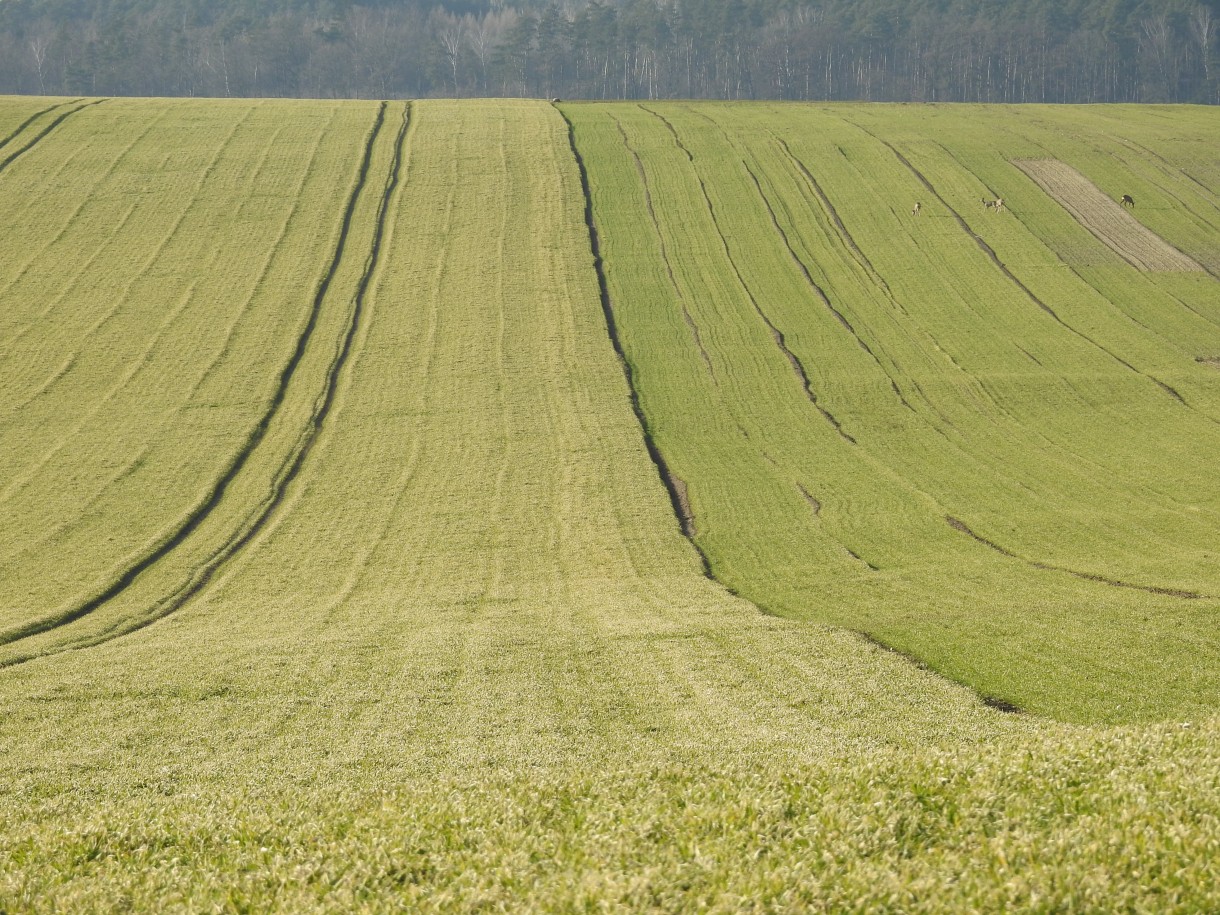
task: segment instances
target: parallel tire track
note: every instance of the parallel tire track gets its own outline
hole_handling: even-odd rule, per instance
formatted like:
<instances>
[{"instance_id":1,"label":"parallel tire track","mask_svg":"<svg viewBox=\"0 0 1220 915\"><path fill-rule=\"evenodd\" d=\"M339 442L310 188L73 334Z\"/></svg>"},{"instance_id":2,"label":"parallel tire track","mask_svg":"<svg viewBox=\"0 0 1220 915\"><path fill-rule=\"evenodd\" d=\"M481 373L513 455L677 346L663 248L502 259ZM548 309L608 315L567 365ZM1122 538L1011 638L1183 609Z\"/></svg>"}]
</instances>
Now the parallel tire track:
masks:
<instances>
[{"instance_id":1,"label":"parallel tire track","mask_svg":"<svg viewBox=\"0 0 1220 915\"><path fill-rule=\"evenodd\" d=\"M221 503L225 493L263 439L286 398L287 390L313 336L329 289L345 253L354 212L366 186L374 148L384 124L387 103L382 102L367 140L356 182L347 202L334 254L316 292L305 327L298 338L295 350L282 370L277 387L264 414L205 499L187 517L173 534L126 569L114 582L94 597L64 612L0 634L0 646L72 623L94 612L127 589L144 572L183 543ZM383 194L374 244L361 277L346 336L330 368L323 391L317 401L312 419L286 464L288 469L280 474L275 489L257 516L246 523L245 528L223 545L183 588L163 600L154 611L138 621L107 632L102 637L73 645L94 644L137 629L176 610L208 582L220 564L251 539L283 497L283 490L299 470L333 402L335 381L349 353L361 310L362 301L375 267L388 199L396 186L400 155L407 122L404 117L393 165ZM34 655L10 659L3 667L28 659Z\"/></svg>"},{"instance_id":2,"label":"parallel tire track","mask_svg":"<svg viewBox=\"0 0 1220 915\"><path fill-rule=\"evenodd\" d=\"M733 271L738 282L756 312L769 330L776 345L787 359L801 384L808 400L832 426L840 436L853 445L858 444L856 439L843 429L841 422L822 404L813 388L811 379L802 361L788 345L785 336L763 309L745 281L731 253L703 179L696 173L704 200L725 252L726 258ZM694 161L693 155L683 142L671 122L659 113L641 104L640 108L657 118L666 126L673 137L675 143L693 165Z\"/></svg>"},{"instance_id":3,"label":"parallel tire track","mask_svg":"<svg viewBox=\"0 0 1220 915\"><path fill-rule=\"evenodd\" d=\"M658 239L662 261L664 262L670 284L681 307L683 318L693 336L702 358L714 383L719 384L714 368L698 328L689 310L684 296L678 284L654 207L649 181L641 159L637 151L631 145L627 135L620 121L611 114L610 118L615 124L623 140L624 145L632 155L644 192L647 211Z\"/></svg>"},{"instance_id":4,"label":"parallel tire track","mask_svg":"<svg viewBox=\"0 0 1220 915\"><path fill-rule=\"evenodd\" d=\"M101 104L108 99L99 99L81 105L59 115L25 144L0 161L0 172L2 172L14 161L36 145L69 117L87 108Z\"/></svg>"},{"instance_id":5,"label":"parallel tire track","mask_svg":"<svg viewBox=\"0 0 1220 915\"><path fill-rule=\"evenodd\" d=\"M632 410L640 426L646 449L656 468L669 496L673 512L684 534L697 554L705 577L716 581L708 557L696 541L693 519L685 483L673 473L655 442L651 428L641 405L631 366L623 349L606 277L594 215L591 188L585 163L576 144L574 124L564 111L556 108L567 125L570 148L578 169L584 201L584 215L599 288L599 297L610 340L627 383Z\"/></svg>"},{"instance_id":6,"label":"parallel tire track","mask_svg":"<svg viewBox=\"0 0 1220 915\"><path fill-rule=\"evenodd\" d=\"M67 102L60 102L40 110L31 115L0 141L0 148L5 147L15 138L28 126L43 115L69 104L73 104L83 100L78 98Z\"/></svg>"},{"instance_id":7,"label":"parallel tire track","mask_svg":"<svg viewBox=\"0 0 1220 915\"><path fill-rule=\"evenodd\" d=\"M772 224L782 241L792 260L799 270L808 286L818 300L837 320L840 325L851 335L862 351L866 353L877 366L890 383L892 389L902 406L914 412L913 408L898 385L897 381L889 372L873 350L842 312L831 300L828 294L814 279L808 267L793 246L787 232L780 225L776 212L765 192L757 175L743 159L742 164L752 180L759 195L770 217Z\"/></svg>"}]
</instances>

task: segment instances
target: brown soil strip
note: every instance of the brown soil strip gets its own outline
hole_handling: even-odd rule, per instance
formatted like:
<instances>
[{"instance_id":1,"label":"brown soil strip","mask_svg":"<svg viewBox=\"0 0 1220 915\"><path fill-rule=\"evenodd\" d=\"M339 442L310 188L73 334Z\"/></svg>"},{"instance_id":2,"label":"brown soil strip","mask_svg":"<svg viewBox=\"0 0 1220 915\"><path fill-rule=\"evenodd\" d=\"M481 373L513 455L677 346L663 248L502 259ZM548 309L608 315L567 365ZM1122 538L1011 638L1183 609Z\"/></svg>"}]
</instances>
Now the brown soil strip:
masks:
<instances>
[{"instance_id":1,"label":"brown soil strip","mask_svg":"<svg viewBox=\"0 0 1220 915\"><path fill-rule=\"evenodd\" d=\"M707 556L694 538L694 524L685 485L678 489L679 478L670 469L655 440L647 417L642 408L634 380L632 367L623 349L606 277L593 210L593 204L587 168L576 143L574 125L565 112L555 107L567 126L570 149L578 169L584 201L584 214L599 291L599 296L608 335L627 384L632 410L640 426L646 449L656 468L670 499L672 509L685 535L699 558L704 576L716 581Z\"/></svg>"},{"instance_id":2,"label":"brown soil strip","mask_svg":"<svg viewBox=\"0 0 1220 915\"><path fill-rule=\"evenodd\" d=\"M823 417L832 425L839 435L852 444L857 444L856 439L844 430L840 422L819 401L808 374L801 360L788 346L784 335L764 311L746 283L731 253L703 178L695 173L708 210L721 241L727 259L739 284L756 312L769 330L776 345L788 360L803 388L807 398ZM657 118L665 125L673 136L676 145L687 157L689 162L694 163L693 155L683 142L672 124L658 113L641 104L640 108Z\"/></svg>"},{"instance_id":3,"label":"brown soil strip","mask_svg":"<svg viewBox=\"0 0 1220 915\"><path fill-rule=\"evenodd\" d=\"M702 358L714 383L719 384L709 355L704 345L699 330L690 313L683 295L677 282L655 211L649 183L643 164L636 150L631 146L626 133L620 122L611 113L610 118L615 123L626 147L633 157L638 175L645 193L646 207L659 243L662 260L665 266L670 284L679 303L683 318L695 341Z\"/></svg>"},{"instance_id":4,"label":"brown soil strip","mask_svg":"<svg viewBox=\"0 0 1220 915\"><path fill-rule=\"evenodd\" d=\"M978 534L957 518L946 516L945 520L952 528L967 535L983 545L1009 558L1017 560L1039 570L1061 572L1081 579L1105 584L1115 587L1137 590L1153 594L1194 600L1204 598L1202 594L1193 591L1135 584L1094 574L1024 558Z\"/></svg>"},{"instance_id":5,"label":"brown soil strip","mask_svg":"<svg viewBox=\"0 0 1220 915\"><path fill-rule=\"evenodd\" d=\"M343 257L355 208L367 183L374 146L384 122L386 106L383 102L367 140L356 183L349 198L332 260L317 289L306 324L297 341L296 348L280 374L279 382L264 414L201 504L197 506L171 535L128 568L105 590L78 606L5 633L0 644L7 644L62 626L89 615L126 590L144 572L183 543L219 505L227 489L253 454L285 400L287 389L311 339L328 290ZM71 647L96 644L142 627L176 610L207 583L221 564L255 535L279 503L288 484L296 476L333 402L335 382L348 354L361 308L361 301L377 259L386 204L396 182L402 133L395 162L384 196L375 239L358 292L344 344L335 357L309 427L298 442L294 460L280 475L276 486L260 513L244 525L244 532L234 534L192 578L189 583L161 602L135 625L120 623L101 638L75 644ZM11 659L5 666L28 660L31 656Z\"/></svg>"},{"instance_id":6,"label":"brown soil strip","mask_svg":"<svg viewBox=\"0 0 1220 915\"><path fill-rule=\"evenodd\" d=\"M1147 228L1073 167L1057 159L1019 159L1011 161L1072 215L1076 221L1112 250L1137 269L1147 272L1203 272L1203 267Z\"/></svg>"}]
</instances>

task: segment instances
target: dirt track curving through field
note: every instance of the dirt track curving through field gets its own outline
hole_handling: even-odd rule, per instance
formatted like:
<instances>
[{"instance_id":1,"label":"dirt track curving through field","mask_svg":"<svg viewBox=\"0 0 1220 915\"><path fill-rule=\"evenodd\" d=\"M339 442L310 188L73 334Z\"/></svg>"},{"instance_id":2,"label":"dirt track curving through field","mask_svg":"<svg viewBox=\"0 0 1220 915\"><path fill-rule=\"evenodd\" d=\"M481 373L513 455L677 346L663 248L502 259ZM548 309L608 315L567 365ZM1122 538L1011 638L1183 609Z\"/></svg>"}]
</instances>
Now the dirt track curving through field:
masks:
<instances>
[{"instance_id":1,"label":"dirt track curving through field","mask_svg":"<svg viewBox=\"0 0 1220 915\"><path fill-rule=\"evenodd\" d=\"M1203 271L1202 266L1147 228L1073 167L1057 159L1025 159L1012 161L1049 195L1059 203L1083 226L1102 242L1134 267L1145 272L1178 272Z\"/></svg>"}]
</instances>

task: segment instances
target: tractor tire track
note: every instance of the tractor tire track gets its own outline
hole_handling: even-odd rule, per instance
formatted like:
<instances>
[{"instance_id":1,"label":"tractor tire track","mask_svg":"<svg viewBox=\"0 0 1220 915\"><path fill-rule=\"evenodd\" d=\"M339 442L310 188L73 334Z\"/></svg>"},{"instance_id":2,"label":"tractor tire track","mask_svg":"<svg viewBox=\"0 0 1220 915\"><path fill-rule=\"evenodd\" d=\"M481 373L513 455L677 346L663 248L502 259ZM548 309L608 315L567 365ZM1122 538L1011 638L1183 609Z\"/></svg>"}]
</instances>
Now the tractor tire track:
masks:
<instances>
[{"instance_id":1,"label":"tractor tire track","mask_svg":"<svg viewBox=\"0 0 1220 915\"><path fill-rule=\"evenodd\" d=\"M806 275L806 279L829 307L853 335L890 381L904 406L918 414L902 394L894 378L886 371L885 367L869 347L855 334L854 330L830 303L825 298L825 293L821 291L813 281L804 265L790 243L786 234L778 223L775 212L761 186L759 179L750 168L748 164L743 159L743 165L749 173L765 203L770 214L774 225L787 246L790 253ZM979 386L980 391L986 396L988 402L1006 419L1020 426L1019 422L992 394L988 389L986 384L971 373L966 371L954 360L950 357L955 367ZM951 447L961 455L963 459L977 460L978 456L965 449L934 423L928 422L929 428L947 441ZM1004 473L1014 483L1032 494L1036 494L1028 485L1019 479L1013 478ZM1043 436L1039 432L1039 437L1054 451L1060 450L1060 446ZM939 410L930 402L926 396L921 394L936 415L945 421ZM993 472L1002 473L1002 468L993 468ZM892 300L892 293L886 290ZM938 345L938 351L944 352ZM870 562L870 567L874 568Z\"/></svg>"},{"instance_id":2,"label":"tractor tire track","mask_svg":"<svg viewBox=\"0 0 1220 915\"><path fill-rule=\"evenodd\" d=\"M168 115L164 110L149 120L144 129L135 134L130 141L109 164L106 169L89 187L80 189L77 205L64 218L57 232L37 250L30 250L26 259L0 290L0 297L6 296L16 283L20 282L35 264L39 262L53 246L62 241L67 232L72 228L99 188L112 177L115 171L132 150ZM137 208L139 201L132 201L117 225L104 231L106 239L98 244L93 251L75 270L69 284L77 282L82 274L90 268L110 242L110 237L120 231ZM49 179L57 182L76 156L77 151L63 157ZM35 324L42 322L65 293L61 292L33 318ZM6 344L10 346L30 331L28 327L17 332ZM36 208L37 201L31 200L21 215Z\"/></svg>"},{"instance_id":3,"label":"tractor tire track","mask_svg":"<svg viewBox=\"0 0 1220 915\"><path fill-rule=\"evenodd\" d=\"M743 158L742 165L751 178L776 230L791 258L803 276L806 283L823 306L830 311L844 329L850 334L857 344L872 360L890 383L891 388L904 408L915 412L896 381L869 345L860 335L848 319L833 303L824 289L814 280L808 267L795 250L788 235L779 223L777 215L756 174Z\"/></svg>"},{"instance_id":4,"label":"tractor tire track","mask_svg":"<svg viewBox=\"0 0 1220 915\"><path fill-rule=\"evenodd\" d=\"M283 369L268 408L206 498L167 539L125 570L109 587L83 603L63 613L0 634L0 646L72 623L94 612L127 589L144 572L179 546L209 517L263 439L286 398L287 389L305 353L319 319L327 294L345 253L354 212L366 186L374 149L384 124L387 104L382 102L367 140L356 181L345 209L333 257L317 289L308 318L294 351ZM184 587L163 600L154 610L136 622L123 622L92 639L74 643L65 647L85 647L134 631L176 610L207 583L220 565L242 546L260 529L283 496L283 491L299 471L333 403L335 383L349 353L362 308L363 297L375 267L389 199L397 185L402 143L408 121L405 114L395 150L395 159L382 196L374 240L358 289L344 340L330 366L325 385L315 404L313 417L277 477L276 485L258 513L224 544ZM38 655L16 656L0 666L10 666Z\"/></svg>"},{"instance_id":5,"label":"tractor tire track","mask_svg":"<svg viewBox=\"0 0 1220 915\"><path fill-rule=\"evenodd\" d=\"M887 282L858 245L823 188L803 162L791 150L787 143L781 138L770 132L771 137L783 151L791 166L805 181L836 229L843 245L864 271L883 292L893 308L909 319L910 313L897 297ZM930 335L925 335L926 344L952 365L954 369L978 386L992 404L1005 415L1009 415L974 374L963 367L954 355L945 349ZM912 375L908 380L922 401L943 425L953 429L954 423L926 393ZM936 423L929 423L930 427L943 436L949 437ZM914 345L920 345L907 329ZM842 149L838 148L839 153L846 159Z\"/></svg>"},{"instance_id":6,"label":"tractor tire track","mask_svg":"<svg viewBox=\"0 0 1220 915\"><path fill-rule=\"evenodd\" d=\"M1060 572L1084 580L1102 583L1114 587L1137 590L1157 595L1193 600L1201 599L1209 596L1197 592L1188 590L1136 584L1125 581L1026 558L977 533L960 520L953 516L945 515L945 521L950 527L970 537L979 543L1004 556L1040 570Z\"/></svg>"},{"instance_id":7,"label":"tractor tire track","mask_svg":"<svg viewBox=\"0 0 1220 915\"><path fill-rule=\"evenodd\" d=\"M633 370L623 348L605 273L598 232L593 212L593 204L587 168L576 143L574 124L564 111L556 109L567 125L570 148L578 169L584 201L584 214L599 291L599 297L610 340L627 383L632 410L640 426L646 449L656 468L670 499L671 507L683 533L697 554L704 577L716 581L708 557L696 541L696 534L686 486L670 468L655 441L651 427L641 405L633 374Z\"/></svg>"},{"instance_id":8,"label":"tractor tire track","mask_svg":"<svg viewBox=\"0 0 1220 915\"><path fill-rule=\"evenodd\" d=\"M769 330L776 345L788 361L803 388L808 400L843 439L854 445L859 444L852 435L844 430L840 421L823 406L813 388L811 380L803 363L788 345L784 335L761 307L753 293L745 282L731 253L703 179L696 170L695 175L727 260L739 284L756 312ZM692 166L695 158L682 141L673 125L657 112L640 104L641 109L659 119L670 131L678 148L686 155Z\"/></svg>"},{"instance_id":9,"label":"tractor tire track","mask_svg":"<svg viewBox=\"0 0 1220 915\"><path fill-rule=\"evenodd\" d=\"M75 426L61 437L59 442L12 480L0 494L0 505L9 499L17 488L24 485L61 450L66 446L88 421L102 411L145 365L168 329L172 327L193 296L196 283L191 283L189 294L163 316L138 357L130 361L116 381L98 398ZM114 306L107 312L100 316L79 335L82 341L92 341L108 323L121 313L132 289L142 276L151 269L178 234L196 203L200 193L232 139L248 117L248 113L236 123L195 185L183 210L140 268L133 272L131 280L114 299ZM33 392L17 403L14 412L19 413L40 397L45 396L75 368L84 351L83 346L69 355ZM48 322L47 315L79 285L79 276L39 315L39 324ZM271 148L270 144L251 172L255 176L262 174ZM112 238L122 231L134 212L134 204L111 233ZM215 247L203 271L210 272L221 249ZM240 203L235 213L241 214L248 206L248 200ZM318 150L316 144L309 154L311 163ZM91 264L100 253L99 249L90 259Z\"/></svg>"},{"instance_id":10,"label":"tractor tire track","mask_svg":"<svg viewBox=\"0 0 1220 915\"><path fill-rule=\"evenodd\" d=\"M325 131L321 131L311 150L293 195L293 203L281 225L273 243L268 246L268 252L257 278L252 285L252 291L262 286L275 259L275 254L286 235L298 211L302 192L313 169ZM239 325L246 314L250 303L249 298L225 329L222 344L209 364L185 393L183 403L188 402L212 374L228 352ZM94 496L80 505L78 514L86 514L96 502L103 498L109 487L131 475L144 461L153 446L147 443L113 478L105 482ZM128 381L143 367L146 360L147 350L139 362L124 374L119 386L111 389L82 419L75 429L54 450L58 450L110 401L122 384ZM0 562L13 560L17 556L36 552L41 545L70 525L71 521L65 521L36 541L23 544L19 552L6 555L0 551ZM263 172L273 144L278 136L278 130L251 175L256 178ZM16 477L0 494L0 506L10 497L15 486L22 482L22 477ZM23 476L28 478L50 460L53 454L48 452L42 456L34 467L28 469ZM158 329L158 335L181 313L181 308L165 318ZM212 270L221 250L216 247L204 270ZM236 212L243 213L249 201L243 201ZM193 284L187 297L194 297L196 293ZM153 340L150 348L159 341Z\"/></svg>"},{"instance_id":11,"label":"tractor tire track","mask_svg":"<svg viewBox=\"0 0 1220 915\"><path fill-rule=\"evenodd\" d=\"M625 148L631 153L644 191L647 210L658 240L662 260L665 266L668 278L680 305L684 321L690 330L714 384L720 384L698 328L691 315L684 296L677 282L664 238L661 231L654 206L649 182L641 159L638 153L631 145L622 124L613 114L609 114L610 119L614 122L623 140Z\"/></svg>"},{"instance_id":12,"label":"tractor tire track","mask_svg":"<svg viewBox=\"0 0 1220 915\"><path fill-rule=\"evenodd\" d=\"M1218 421L1189 404L1176 389L1139 369L1099 343L1068 325L1017 278L1011 272L984 240L972 231L961 215L946 203L926 178L893 146L857 124L858 129L887 146L891 151L951 213L960 227L972 236L978 245L1007 276L1058 323L1078 337L1112 358L1136 374L1155 383L1187 409L1213 423ZM1086 455L1067 449L1073 459L1107 474L1114 472ZM1106 297L1070 264L1051 249L1047 249L1083 283L1109 301ZM951 150L940 144L936 144L943 154L966 172L972 173L966 164ZM982 382L978 382L988 398L1008 418L1017 421L1015 417L994 398ZM1038 436L1056 451L1065 450L1063 445L1055 442L1039 431ZM1042 365L1034 356L1018 346L1035 364ZM1146 329L1145 325L1123 312L1136 325Z\"/></svg>"},{"instance_id":13,"label":"tractor tire track","mask_svg":"<svg viewBox=\"0 0 1220 915\"><path fill-rule=\"evenodd\" d=\"M771 137L783 151L790 163L802 176L836 229L842 242L857 262L874 281L887 295L897 308L905 313L905 309L895 298L887 282L858 245L837 211L829 197L814 176L801 160L795 156L784 139L770 132Z\"/></svg>"},{"instance_id":14,"label":"tractor tire track","mask_svg":"<svg viewBox=\"0 0 1220 915\"><path fill-rule=\"evenodd\" d=\"M101 104L108 99L100 99L83 104L59 115L24 145L0 161L0 174L13 162L35 146L69 117L87 108Z\"/></svg>"},{"instance_id":15,"label":"tractor tire track","mask_svg":"<svg viewBox=\"0 0 1220 915\"><path fill-rule=\"evenodd\" d=\"M39 110L26 119L5 137L0 140L0 149L6 146L32 123L43 115L69 104L74 104L84 100L80 98L76 98L69 101L57 103L46 108Z\"/></svg>"},{"instance_id":16,"label":"tractor tire track","mask_svg":"<svg viewBox=\"0 0 1220 915\"><path fill-rule=\"evenodd\" d=\"M923 173L910 162L894 145L861 126L857 124L858 129L889 149L898 160L952 216L962 230L971 238L997 269L1035 305L1071 334L1105 354L1132 372L1155 384L1178 402L1185 405L1185 401L1179 392L1164 382L1143 372L1117 354L1067 323L1044 301L1005 265L988 243L972 230L961 214L943 198Z\"/></svg>"}]
</instances>

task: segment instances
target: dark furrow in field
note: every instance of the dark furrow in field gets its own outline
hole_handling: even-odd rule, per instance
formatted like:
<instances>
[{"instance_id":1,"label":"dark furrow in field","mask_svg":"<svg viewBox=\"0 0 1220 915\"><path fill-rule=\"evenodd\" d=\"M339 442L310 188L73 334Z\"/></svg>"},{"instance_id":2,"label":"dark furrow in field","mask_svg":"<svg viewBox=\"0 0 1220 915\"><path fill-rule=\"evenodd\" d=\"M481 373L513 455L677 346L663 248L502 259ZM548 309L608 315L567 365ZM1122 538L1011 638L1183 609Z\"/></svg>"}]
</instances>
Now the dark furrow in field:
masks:
<instances>
[{"instance_id":1,"label":"dark furrow in field","mask_svg":"<svg viewBox=\"0 0 1220 915\"><path fill-rule=\"evenodd\" d=\"M662 261L664 262L668 278L680 305L684 321L691 332L704 362L714 383L719 384L709 355L705 347L699 330L691 315L676 279L655 211L648 179L638 152L631 146L625 131L618 119L609 113L610 119L615 123L626 147L633 157L638 174L644 191L647 211L649 215L659 243Z\"/></svg>"},{"instance_id":2,"label":"dark furrow in field","mask_svg":"<svg viewBox=\"0 0 1220 915\"><path fill-rule=\"evenodd\" d=\"M288 387L313 335L329 288L344 254L354 211L366 185L374 147L383 125L387 104L382 102L366 143L357 178L343 216L340 233L332 259L317 289L305 327L299 336L293 353L281 372L278 384L266 410L240 449L222 473L208 495L170 536L130 566L105 590L68 611L14 628L0 635L0 645L8 644L76 621L94 612L127 589L140 575L183 543L203 522L220 503L226 491L265 436L271 423L284 402ZM323 399L328 410L331 393L324 390ZM7 666L30 658L22 657L0 666Z\"/></svg>"},{"instance_id":3,"label":"dark furrow in field","mask_svg":"<svg viewBox=\"0 0 1220 915\"><path fill-rule=\"evenodd\" d=\"M654 439L650 425L641 405L634 379L633 369L623 349L606 277L593 210L593 204L587 168L576 144L574 124L562 110L555 108L566 123L570 148L577 167L584 199L584 215L596 277L598 282L600 302L610 340L627 384L631 406L640 427L646 449L656 468L670 499L672 511L684 534L694 549L700 561L703 574L710 580L716 581L708 558L695 539L694 526L685 485L670 469Z\"/></svg>"},{"instance_id":4,"label":"dark furrow in field","mask_svg":"<svg viewBox=\"0 0 1220 915\"><path fill-rule=\"evenodd\" d=\"M815 517L820 515L822 505L820 501L810 493L803 485L798 482L796 487L802 496L808 503Z\"/></svg>"},{"instance_id":5,"label":"dark furrow in field","mask_svg":"<svg viewBox=\"0 0 1220 915\"><path fill-rule=\"evenodd\" d=\"M34 113L20 124L8 135L0 140L0 148L6 146L28 126L43 115L69 104L73 104L82 100L78 98L69 101L57 103Z\"/></svg>"},{"instance_id":6,"label":"dark furrow in field","mask_svg":"<svg viewBox=\"0 0 1220 915\"><path fill-rule=\"evenodd\" d=\"M862 127L855 125L862 131L889 149L899 161L953 217L961 229L972 238L980 250L984 252L996 268L1033 303L1067 331L1105 354L1134 373L1155 384L1180 403L1185 404L1184 398L1174 388L1154 377L1143 372L1117 354L1067 323L1045 302L1005 265L988 243L972 230L961 214L944 199L925 176L892 144Z\"/></svg>"},{"instance_id":7,"label":"dark furrow in field","mask_svg":"<svg viewBox=\"0 0 1220 915\"><path fill-rule=\"evenodd\" d=\"M887 283L858 245L842 220L837 210L815 177L800 159L793 154L786 141L772 133L771 136L782 149L791 164L801 174L837 230L841 240L857 261L900 310L905 311L902 305L895 299Z\"/></svg>"},{"instance_id":8,"label":"dark furrow in field","mask_svg":"<svg viewBox=\"0 0 1220 915\"><path fill-rule=\"evenodd\" d=\"M849 630L870 644L881 650L897 655L921 670L931 672L943 677L944 675L930 667L919 657L901 649L895 647L868 633L861 630ZM972 686L960 681L952 680L977 695L983 704L995 710L1012 714L1025 714L1024 709L1006 700L983 693Z\"/></svg>"},{"instance_id":9,"label":"dark furrow in field","mask_svg":"<svg viewBox=\"0 0 1220 915\"><path fill-rule=\"evenodd\" d=\"M830 311L842 327L847 330L858 345L874 362L890 382L891 387L901 404L909 410L914 411L894 378L889 373L867 342L863 339L843 313L835 306L823 288L814 280L810 271L792 245L788 235L779 223L777 215L756 174L743 159L742 164L752 180L776 230L791 258L803 276L806 283L824 307Z\"/></svg>"},{"instance_id":10,"label":"dark furrow in field","mask_svg":"<svg viewBox=\"0 0 1220 915\"><path fill-rule=\"evenodd\" d=\"M695 175L713 223L719 237L728 262L739 284L756 312L769 330L776 345L787 359L801 384L808 400L833 427L839 435L853 445L857 444L856 439L844 430L835 416L821 404L812 386L811 380L802 362L787 344L785 336L764 311L744 279L731 253L703 179L696 170ZM683 142L672 124L660 114L640 104L640 108L662 121L673 136L675 143L685 154L693 166L694 160L693 155Z\"/></svg>"},{"instance_id":11,"label":"dark furrow in field","mask_svg":"<svg viewBox=\"0 0 1220 915\"><path fill-rule=\"evenodd\" d=\"M360 328L366 295L379 260L390 203L399 182L405 136L409 126L409 106L396 138L392 162L379 204L372 243L356 291L342 342L328 369L321 396L316 400L313 413L276 475L268 495L254 513L198 568L189 582L157 605L153 611L130 624L108 630L108 639L136 631L178 610L209 583L224 564L250 543L272 517L283 502L288 488L297 477L320 435L337 393L339 376L349 360L354 340Z\"/></svg>"},{"instance_id":12,"label":"dark furrow in field","mask_svg":"<svg viewBox=\"0 0 1220 915\"><path fill-rule=\"evenodd\" d=\"M35 146L65 120L72 115L86 108L101 104L107 99L99 99L81 105L59 115L25 144L0 161L0 172L2 172L14 161Z\"/></svg>"},{"instance_id":13,"label":"dark furrow in field","mask_svg":"<svg viewBox=\"0 0 1220 915\"><path fill-rule=\"evenodd\" d=\"M1207 597L1201 593L1187 590L1135 584L1124 581L1025 558L990 540L975 532L963 522L952 516L945 516L946 523L954 529L967 535L979 543L1006 557L1023 563L1039 570L1060 572L1085 580L1101 583L1115 587L1137 590L1153 594L1194 600Z\"/></svg>"},{"instance_id":14,"label":"dark furrow in field","mask_svg":"<svg viewBox=\"0 0 1220 915\"><path fill-rule=\"evenodd\" d=\"M783 139L772 134L772 138L780 145L792 166L801 174L837 230L844 245L874 281L897 311L909 317L909 312L855 241L828 196L814 176L801 160L794 154ZM929 344L958 371L977 383L990 402L1005 414L1009 415L974 374L963 367L954 356L929 336ZM908 381L935 416L945 425L953 427L953 423L926 394L912 376ZM928 426L943 437L948 438L945 432L932 422ZM846 158L842 148L837 147L839 154Z\"/></svg>"}]
</instances>

